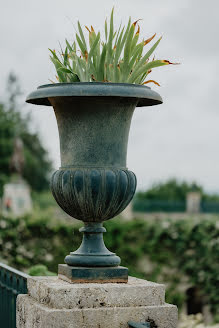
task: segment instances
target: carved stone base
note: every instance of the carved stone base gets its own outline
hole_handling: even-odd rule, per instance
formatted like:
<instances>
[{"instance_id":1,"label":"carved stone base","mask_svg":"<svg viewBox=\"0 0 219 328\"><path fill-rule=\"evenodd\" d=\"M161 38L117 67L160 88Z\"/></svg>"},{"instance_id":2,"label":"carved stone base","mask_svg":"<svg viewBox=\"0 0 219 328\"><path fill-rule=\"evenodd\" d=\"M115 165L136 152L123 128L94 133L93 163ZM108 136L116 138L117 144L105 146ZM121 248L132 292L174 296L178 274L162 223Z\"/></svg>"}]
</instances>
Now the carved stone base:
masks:
<instances>
[{"instance_id":1,"label":"carved stone base","mask_svg":"<svg viewBox=\"0 0 219 328\"><path fill-rule=\"evenodd\" d=\"M133 321L139 323L154 322L154 327L165 328L177 328L177 308L172 305L166 304L164 299L165 295L164 285L158 284L143 280L130 277L127 284L110 284L71 284L55 277L32 277L28 279L28 295L18 295L17 302L17 328L100 328L128 328L128 322Z\"/></svg>"},{"instance_id":2,"label":"carved stone base","mask_svg":"<svg viewBox=\"0 0 219 328\"><path fill-rule=\"evenodd\" d=\"M118 266L120 267L101 267L97 268L85 267L72 267L65 264L59 264L58 269L58 274L59 278L66 281L70 283L128 283L128 269L124 267Z\"/></svg>"}]
</instances>

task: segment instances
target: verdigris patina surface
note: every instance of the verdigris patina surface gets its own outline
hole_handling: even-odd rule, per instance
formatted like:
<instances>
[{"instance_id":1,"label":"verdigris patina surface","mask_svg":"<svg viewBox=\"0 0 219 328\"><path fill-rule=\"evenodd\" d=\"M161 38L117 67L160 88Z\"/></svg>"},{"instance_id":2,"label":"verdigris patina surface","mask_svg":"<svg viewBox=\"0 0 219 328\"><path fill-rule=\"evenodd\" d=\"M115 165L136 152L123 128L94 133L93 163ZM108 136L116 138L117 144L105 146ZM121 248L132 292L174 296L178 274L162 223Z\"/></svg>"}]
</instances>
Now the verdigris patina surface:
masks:
<instances>
[{"instance_id":1,"label":"verdigris patina surface","mask_svg":"<svg viewBox=\"0 0 219 328\"><path fill-rule=\"evenodd\" d=\"M133 172L129 171L126 166L126 159L129 130L134 109L141 106L150 106L162 103L162 99L158 94L147 87L139 85L114 83L94 83L63 83L41 86L27 97L27 102L40 105L52 105L57 119L60 138L61 168L53 174L51 186L54 197L61 208L71 216L84 222L85 226L80 231L84 234L82 244L78 250L67 255L65 259L66 265L59 265L59 273L61 278L74 282L127 282L128 276L127 268L119 267L120 258L106 248L103 241L102 233L106 231L101 222L112 218L122 212L129 203L134 195L136 187L136 178Z\"/></svg>"}]
</instances>

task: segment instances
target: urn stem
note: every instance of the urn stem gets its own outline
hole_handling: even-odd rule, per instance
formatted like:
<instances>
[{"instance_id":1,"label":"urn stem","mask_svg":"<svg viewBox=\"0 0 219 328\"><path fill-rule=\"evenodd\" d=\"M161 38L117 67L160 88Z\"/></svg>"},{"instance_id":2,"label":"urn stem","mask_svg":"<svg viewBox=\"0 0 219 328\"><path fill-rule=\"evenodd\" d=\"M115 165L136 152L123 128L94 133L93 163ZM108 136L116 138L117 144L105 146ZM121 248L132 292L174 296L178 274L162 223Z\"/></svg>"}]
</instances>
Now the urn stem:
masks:
<instances>
[{"instance_id":1,"label":"urn stem","mask_svg":"<svg viewBox=\"0 0 219 328\"><path fill-rule=\"evenodd\" d=\"M65 263L70 266L89 267L114 267L119 265L121 261L120 258L106 248L103 238L103 234L107 230L104 228L102 223L90 222L86 222L84 226L79 231L83 233L83 238L81 246L75 252L71 252L65 259Z\"/></svg>"}]
</instances>

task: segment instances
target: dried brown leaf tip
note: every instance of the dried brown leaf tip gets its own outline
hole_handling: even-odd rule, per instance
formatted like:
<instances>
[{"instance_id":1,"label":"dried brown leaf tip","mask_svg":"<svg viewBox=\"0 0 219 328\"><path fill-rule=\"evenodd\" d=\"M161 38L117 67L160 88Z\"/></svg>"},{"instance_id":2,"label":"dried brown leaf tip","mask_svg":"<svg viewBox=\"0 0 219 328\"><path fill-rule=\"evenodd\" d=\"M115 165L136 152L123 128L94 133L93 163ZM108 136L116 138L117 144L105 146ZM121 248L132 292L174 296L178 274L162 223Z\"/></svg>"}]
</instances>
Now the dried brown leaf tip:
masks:
<instances>
[{"instance_id":1,"label":"dried brown leaf tip","mask_svg":"<svg viewBox=\"0 0 219 328\"><path fill-rule=\"evenodd\" d=\"M88 60L88 52L85 50L84 56L86 60L87 63Z\"/></svg>"},{"instance_id":2,"label":"dried brown leaf tip","mask_svg":"<svg viewBox=\"0 0 219 328\"><path fill-rule=\"evenodd\" d=\"M67 58L70 58L70 56L71 55L67 54ZM65 53L60 54L64 57L65 55Z\"/></svg>"},{"instance_id":3,"label":"dried brown leaf tip","mask_svg":"<svg viewBox=\"0 0 219 328\"><path fill-rule=\"evenodd\" d=\"M133 24L135 27L137 23L141 20L143 19L139 19L137 20L133 23Z\"/></svg>"},{"instance_id":4,"label":"dried brown leaf tip","mask_svg":"<svg viewBox=\"0 0 219 328\"><path fill-rule=\"evenodd\" d=\"M95 33L95 31L92 25L91 26L90 30L86 25L85 27L89 33L90 34Z\"/></svg>"},{"instance_id":5,"label":"dried brown leaf tip","mask_svg":"<svg viewBox=\"0 0 219 328\"><path fill-rule=\"evenodd\" d=\"M138 24L138 31L137 29L136 35L139 34L140 34L140 26Z\"/></svg>"},{"instance_id":6,"label":"dried brown leaf tip","mask_svg":"<svg viewBox=\"0 0 219 328\"><path fill-rule=\"evenodd\" d=\"M153 83L158 86L159 86L161 85L157 82L153 80L149 80L147 81L146 81L143 83L144 85L149 83Z\"/></svg>"},{"instance_id":7,"label":"dried brown leaf tip","mask_svg":"<svg viewBox=\"0 0 219 328\"><path fill-rule=\"evenodd\" d=\"M161 61L167 65L171 64L174 65L178 65L181 63L173 63L167 60L163 60Z\"/></svg>"},{"instance_id":8,"label":"dried brown leaf tip","mask_svg":"<svg viewBox=\"0 0 219 328\"><path fill-rule=\"evenodd\" d=\"M144 47L146 45L153 40L156 35L156 32L153 36L144 41Z\"/></svg>"},{"instance_id":9,"label":"dried brown leaf tip","mask_svg":"<svg viewBox=\"0 0 219 328\"><path fill-rule=\"evenodd\" d=\"M91 77L93 81L97 81L93 74L92 73Z\"/></svg>"},{"instance_id":10,"label":"dried brown leaf tip","mask_svg":"<svg viewBox=\"0 0 219 328\"><path fill-rule=\"evenodd\" d=\"M85 28L89 31L87 32L91 33L91 31L86 25Z\"/></svg>"}]
</instances>

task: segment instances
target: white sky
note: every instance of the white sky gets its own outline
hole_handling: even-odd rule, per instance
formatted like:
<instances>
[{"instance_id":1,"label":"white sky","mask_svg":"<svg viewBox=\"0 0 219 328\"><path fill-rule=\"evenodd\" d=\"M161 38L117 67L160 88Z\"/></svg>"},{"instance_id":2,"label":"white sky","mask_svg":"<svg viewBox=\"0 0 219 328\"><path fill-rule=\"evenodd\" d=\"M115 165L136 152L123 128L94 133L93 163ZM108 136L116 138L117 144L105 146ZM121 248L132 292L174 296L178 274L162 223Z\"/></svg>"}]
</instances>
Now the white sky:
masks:
<instances>
[{"instance_id":1,"label":"white sky","mask_svg":"<svg viewBox=\"0 0 219 328\"><path fill-rule=\"evenodd\" d=\"M175 177L189 181L195 180L203 185L209 191L219 191L219 116L218 107L219 103L217 93L219 70L218 58L219 48L218 36L219 24L218 16L219 8L219 0L138 0L134 1L128 0L106 1L100 0L84 1L64 0L18 0L0 0L0 47L1 51L0 70L0 96L3 97L6 77L10 71L14 71L19 77L25 96L39 85L48 83L48 79L53 78L55 73L53 66L49 60L48 48L58 48L58 41L63 42L65 38L73 40L74 34L74 26L79 18L82 25L92 25L97 29L103 30L105 17L109 16L112 6L115 5L115 20L119 26L121 19L124 24L130 15L134 21L141 17L141 36L150 37L155 31L159 35L164 35L156 54L156 58L165 59L181 63L181 66L171 66L163 67L153 71L151 78L160 82L161 88L151 85L153 89L160 93L164 101L163 105L152 108L146 108L136 109L132 123L129 141L128 154L128 167L135 172L137 176L139 189L147 187L153 182ZM33 112L33 127L40 132L42 141L47 148L54 163L56 169L59 165L59 144L57 128L53 112L49 107L26 105L25 109Z\"/></svg>"}]
</instances>

